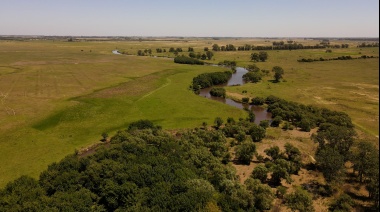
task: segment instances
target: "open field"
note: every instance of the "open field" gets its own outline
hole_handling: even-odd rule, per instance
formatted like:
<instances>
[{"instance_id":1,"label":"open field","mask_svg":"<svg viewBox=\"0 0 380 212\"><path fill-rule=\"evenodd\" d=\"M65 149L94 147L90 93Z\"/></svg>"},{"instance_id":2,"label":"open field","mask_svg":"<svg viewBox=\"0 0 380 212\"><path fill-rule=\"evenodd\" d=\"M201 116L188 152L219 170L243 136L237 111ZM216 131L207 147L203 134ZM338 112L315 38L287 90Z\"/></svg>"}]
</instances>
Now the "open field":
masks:
<instances>
[{"instance_id":1,"label":"open field","mask_svg":"<svg viewBox=\"0 0 380 212\"><path fill-rule=\"evenodd\" d=\"M237 118L246 116L244 111L194 95L188 88L193 77L204 72L221 71L220 67L183 65L175 64L171 59L161 58L114 55L110 52L116 48L135 55L137 50L151 48L154 53L156 48L181 47L187 55L187 47L194 47L195 51L202 51L205 46L210 47L215 43L222 45L231 43L237 46L247 43L258 45L271 45L264 40L233 40L194 39L175 41L126 41L82 42L47 41L0 41L0 133L0 188L9 181L25 174L35 177L51 163L59 160L69 153L97 142L102 132L112 133L125 127L131 122L140 119L149 119L166 129L174 129L200 126L203 121L211 124L216 116ZM379 60L375 59L305 63L296 62L301 57L309 58L333 57L344 55L379 55L379 48L365 48L361 50L355 47L347 49L333 49L333 53L327 54L324 49L314 50L268 51L269 57L267 62L256 64L263 69L270 69L277 64L284 68L286 81L276 84L269 82L269 76L259 83L227 88L228 92L241 94L242 90L247 90L249 97L275 95L285 99L307 104L313 104L348 113L358 128L364 132L363 137L377 141L378 129ZM251 64L249 57L252 51L216 52L211 62L217 63L224 60L236 60L239 67ZM172 52L153 55L173 56ZM351 42L351 46L356 46L357 42ZM318 41L299 41L314 43Z\"/></svg>"}]
</instances>

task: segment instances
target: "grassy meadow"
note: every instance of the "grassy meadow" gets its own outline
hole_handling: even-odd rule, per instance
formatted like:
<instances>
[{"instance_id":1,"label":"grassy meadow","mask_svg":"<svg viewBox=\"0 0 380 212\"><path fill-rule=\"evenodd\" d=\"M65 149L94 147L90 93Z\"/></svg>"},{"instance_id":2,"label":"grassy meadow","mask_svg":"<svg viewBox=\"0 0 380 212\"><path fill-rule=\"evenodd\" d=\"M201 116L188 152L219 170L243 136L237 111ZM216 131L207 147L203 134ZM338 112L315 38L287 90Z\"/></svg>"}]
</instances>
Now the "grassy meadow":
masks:
<instances>
[{"instance_id":1,"label":"grassy meadow","mask_svg":"<svg viewBox=\"0 0 380 212\"><path fill-rule=\"evenodd\" d=\"M203 48L207 46L211 49L212 44L225 45L231 43L237 46L246 44L263 45L271 45L271 41L260 39L239 39L219 40L194 38L190 39L150 41L83 41L79 42L53 41L0 41L0 139L0 188L8 182L24 174L35 177L50 164L77 150L99 142L102 132L113 133L128 126L130 122L146 118L166 129L176 129L200 126L204 121L211 125L215 117L219 116L223 118L232 117L236 119L247 116L244 111L194 95L188 88L193 77L201 73L225 70L219 67L182 65L176 64L169 58L142 57L112 54L111 50L118 49L134 55L140 49L152 49L153 55L174 57L172 53L155 53L156 48L180 47L184 50L183 54L187 55L187 47L194 47L196 52L203 52ZM329 58L345 55L357 56L364 55L379 55L379 48L355 48L357 42L348 41L352 47L348 49L333 49L333 53L325 53L325 49L312 50L268 51L269 61L256 63L262 69L270 69L277 65L285 69L284 82L271 83L272 76L268 76L260 83L227 88L229 95L240 94L246 89L249 97L275 95L285 99L307 104L312 104L348 113L359 130L363 131L363 137L378 142L379 123L378 125L379 59L302 63L296 61L300 58ZM252 51L236 51L232 52L214 52L214 58L209 62L216 63L225 60L236 60L239 66L246 66L253 63L248 59ZM299 40L302 42L316 42Z\"/></svg>"}]
</instances>

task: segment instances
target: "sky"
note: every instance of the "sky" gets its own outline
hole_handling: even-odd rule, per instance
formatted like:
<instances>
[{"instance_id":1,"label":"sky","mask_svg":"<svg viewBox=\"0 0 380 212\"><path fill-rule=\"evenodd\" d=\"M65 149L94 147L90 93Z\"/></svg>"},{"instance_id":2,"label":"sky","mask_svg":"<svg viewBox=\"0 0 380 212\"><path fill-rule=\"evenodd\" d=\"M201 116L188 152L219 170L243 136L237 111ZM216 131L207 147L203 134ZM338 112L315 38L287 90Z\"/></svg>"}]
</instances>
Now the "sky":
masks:
<instances>
[{"instance_id":1,"label":"sky","mask_svg":"<svg viewBox=\"0 0 380 212\"><path fill-rule=\"evenodd\" d=\"M0 35L35 35L58 36L184 36L207 37L379 37L379 0L189 0L185 1L177 0L28 0L0 0Z\"/></svg>"}]
</instances>

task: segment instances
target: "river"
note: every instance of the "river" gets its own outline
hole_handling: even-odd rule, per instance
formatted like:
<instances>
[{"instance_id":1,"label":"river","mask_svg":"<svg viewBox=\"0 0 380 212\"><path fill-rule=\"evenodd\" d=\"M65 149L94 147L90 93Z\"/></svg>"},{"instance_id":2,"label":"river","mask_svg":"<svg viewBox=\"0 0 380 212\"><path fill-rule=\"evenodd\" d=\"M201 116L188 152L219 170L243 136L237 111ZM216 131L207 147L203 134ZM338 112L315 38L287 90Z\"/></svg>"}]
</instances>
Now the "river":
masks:
<instances>
[{"instance_id":1,"label":"river","mask_svg":"<svg viewBox=\"0 0 380 212\"><path fill-rule=\"evenodd\" d=\"M271 113L269 112L264 108L263 107L246 104L243 104L239 102L237 102L229 98L215 97L210 95L209 91L213 88L211 87L202 89L201 90L199 95L206 98L216 101L217 101L236 107L240 109L247 109L252 111L255 115L255 123L258 124L263 120L271 120ZM241 85L245 83L242 77L244 74L248 72L245 68L240 67L236 67L236 72L232 74L231 78L229 79L227 83L222 84L214 87L236 86Z\"/></svg>"},{"instance_id":2,"label":"river","mask_svg":"<svg viewBox=\"0 0 380 212\"><path fill-rule=\"evenodd\" d=\"M240 109L247 109L252 111L255 115L255 123L258 124L263 120L271 120L271 113L269 112L264 108L263 107L246 104L243 104L235 101L229 98L215 97L210 95L210 91L212 87L202 89L201 90L199 95L207 98L213 100L217 101L236 107ZM236 86L241 85L245 83L242 77L242 76L249 71L244 68L240 67L236 67L236 72L232 74L231 78L227 81L229 82L216 86L219 87L232 86ZM113 50L112 53L115 54L121 54L117 50Z\"/></svg>"}]
</instances>

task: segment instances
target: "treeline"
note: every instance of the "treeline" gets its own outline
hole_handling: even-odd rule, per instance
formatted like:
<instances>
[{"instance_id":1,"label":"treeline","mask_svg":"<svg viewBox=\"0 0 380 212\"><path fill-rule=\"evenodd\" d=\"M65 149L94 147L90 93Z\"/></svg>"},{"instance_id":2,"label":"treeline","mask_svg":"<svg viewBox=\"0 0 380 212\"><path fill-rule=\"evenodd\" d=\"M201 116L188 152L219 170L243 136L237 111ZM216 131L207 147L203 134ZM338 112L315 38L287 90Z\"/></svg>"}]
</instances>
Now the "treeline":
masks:
<instances>
[{"instance_id":1,"label":"treeline","mask_svg":"<svg viewBox=\"0 0 380 212\"><path fill-rule=\"evenodd\" d=\"M285 43L281 45L259 46L258 46L246 44L244 46L240 46L236 47L232 44L228 44L224 46L219 46L218 44L214 44L212 47L213 52L214 51L239 51L266 50L286 50L307 49L313 49L334 48L348 48L348 44L334 45L322 45L318 44L314 45L305 45L297 43Z\"/></svg>"},{"instance_id":2,"label":"treeline","mask_svg":"<svg viewBox=\"0 0 380 212\"><path fill-rule=\"evenodd\" d=\"M204 62L194 58L188 57L181 55L183 56L178 56L174 58L174 62L176 63L185 64L191 64L200 65L204 65Z\"/></svg>"},{"instance_id":3,"label":"treeline","mask_svg":"<svg viewBox=\"0 0 380 212\"><path fill-rule=\"evenodd\" d=\"M379 58L379 56L371 56L363 55L359 57L354 57L347 55L349 56L341 56L333 58L326 58L320 57L318 60L317 58L315 59L307 58L309 59L304 58L296 60L299 62L312 62L323 61L340 60L345 60L362 59L375 58Z\"/></svg>"},{"instance_id":4,"label":"treeline","mask_svg":"<svg viewBox=\"0 0 380 212\"><path fill-rule=\"evenodd\" d=\"M361 48L362 48L365 47L363 48L368 47L379 47L379 43L378 42L374 43L366 43L364 42L360 44L356 47Z\"/></svg>"},{"instance_id":5,"label":"treeline","mask_svg":"<svg viewBox=\"0 0 380 212\"><path fill-rule=\"evenodd\" d=\"M201 74L193 78L193 79L192 83L190 87L195 93L199 93L199 90L205 88L210 87L214 85L217 85L222 84L228 82L229 78L232 76L232 72L230 71L226 71L224 72L217 72L207 73Z\"/></svg>"}]
</instances>

